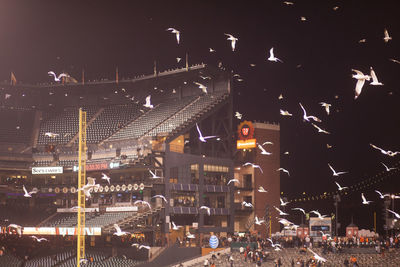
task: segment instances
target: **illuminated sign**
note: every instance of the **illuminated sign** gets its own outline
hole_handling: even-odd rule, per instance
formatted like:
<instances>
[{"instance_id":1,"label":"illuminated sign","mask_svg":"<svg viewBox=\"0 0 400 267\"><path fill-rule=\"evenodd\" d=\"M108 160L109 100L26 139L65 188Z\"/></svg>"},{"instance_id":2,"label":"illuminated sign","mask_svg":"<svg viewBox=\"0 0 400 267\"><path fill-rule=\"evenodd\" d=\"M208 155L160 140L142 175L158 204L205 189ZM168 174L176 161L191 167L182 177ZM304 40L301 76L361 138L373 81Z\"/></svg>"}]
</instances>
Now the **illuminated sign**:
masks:
<instances>
[{"instance_id":1,"label":"illuminated sign","mask_svg":"<svg viewBox=\"0 0 400 267\"><path fill-rule=\"evenodd\" d=\"M25 235L47 235L76 236L78 232L78 229L74 227L23 227L23 231L22 234ZM101 228L99 227L85 227L84 231L84 235L93 236L100 236L101 234Z\"/></svg>"},{"instance_id":2,"label":"illuminated sign","mask_svg":"<svg viewBox=\"0 0 400 267\"><path fill-rule=\"evenodd\" d=\"M32 174L62 174L63 172L63 167L32 167Z\"/></svg>"},{"instance_id":3,"label":"illuminated sign","mask_svg":"<svg viewBox=\"0 0 400 267\"><path fill-rule=\"evenodd\" d=\"M109 163L103 162L99 163L94 163L86 164L86 171L91 171L104 170L108 169L109 165L107 164ZM73 171L76 172L80 169L79 168L78 166L73 166Z\"/></svg>"},{"instance_id":4,"label":"illuminated sign","mask_svg":"<svg viewBox=\"0 0 400 267\"><path fill-rule=\"evenodd\" d=\"M238 139L241 140L253 139L254 133L254 128L252 122L248 121L244 121L238 125Z\"/></svg>"},{"instance_id":5,"label":"illuminated sign","mask_svg":"<svg viewBox=\"0 0 400 267\"><path fill-rule=\"evenodd\" d=\"M249 139L247 140L237 140L237 149L242 149L255 148L256 146L256 139Z\"/></svg>"}]
</instances>

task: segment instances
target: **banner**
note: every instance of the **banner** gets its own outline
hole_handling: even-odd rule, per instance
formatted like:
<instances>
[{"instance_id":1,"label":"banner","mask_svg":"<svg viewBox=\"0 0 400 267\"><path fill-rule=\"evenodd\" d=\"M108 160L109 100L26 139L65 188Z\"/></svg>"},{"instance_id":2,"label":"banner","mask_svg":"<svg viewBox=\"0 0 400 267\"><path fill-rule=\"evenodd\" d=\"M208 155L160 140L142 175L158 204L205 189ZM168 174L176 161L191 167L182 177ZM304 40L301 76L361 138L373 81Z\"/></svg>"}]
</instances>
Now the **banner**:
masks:
<instances>
[{"instance_id":1,"label":"banner","mask_svg":"<svg viewBox=\"0 0 400 267\"><path fill-rule=\"evenodd\" d=\"M23 227L22 235L47 235L76 236L78 232L77 228L73 227ZM99 227L85 227L84 234L84 235L93 236L100 236L101 234L101 228Z\"/></svg>"},{"instance_id":2,"label":"banner","mask_svg":"<svg viewBox=\"0 0 400 267\"><path fill-rule=\"evenodd\" d=\"M62 174L63 172L63 167L32 167L32 174Z\"/></svg>"}]
</instances>

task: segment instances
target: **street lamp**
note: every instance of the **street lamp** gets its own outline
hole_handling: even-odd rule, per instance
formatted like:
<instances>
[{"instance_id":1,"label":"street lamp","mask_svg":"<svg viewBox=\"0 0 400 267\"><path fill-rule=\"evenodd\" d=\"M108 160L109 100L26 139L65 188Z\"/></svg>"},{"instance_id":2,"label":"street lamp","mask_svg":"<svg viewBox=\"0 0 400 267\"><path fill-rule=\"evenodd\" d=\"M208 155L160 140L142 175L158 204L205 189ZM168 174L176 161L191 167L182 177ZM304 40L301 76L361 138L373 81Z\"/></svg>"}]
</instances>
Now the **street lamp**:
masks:
<instances>
[{"instance_id":1,"label":"street lamp","mask_svg":"<svg viewBox=\"0 0 400 267\"><path fill-rule=\"evenodd\" d=\"M338 204L341 200L340 196L341 195L337 194L333 196L335 209L335 235L338 236L338 232L340 225L340 223L338 221Z\"/></svg>"}]
</instances>

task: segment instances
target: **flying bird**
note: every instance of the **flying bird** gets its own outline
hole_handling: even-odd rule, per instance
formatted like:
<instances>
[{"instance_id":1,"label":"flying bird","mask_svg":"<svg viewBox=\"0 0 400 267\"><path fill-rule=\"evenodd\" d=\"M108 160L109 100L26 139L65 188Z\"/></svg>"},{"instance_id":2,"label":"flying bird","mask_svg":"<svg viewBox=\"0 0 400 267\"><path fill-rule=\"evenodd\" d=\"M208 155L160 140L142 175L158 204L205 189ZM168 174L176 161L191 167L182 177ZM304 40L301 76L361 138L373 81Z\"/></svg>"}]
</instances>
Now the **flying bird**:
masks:
<instances>
[{"instance_id":1,"label":"flying bird","mask_svg":"<svg viewBox=\"0 0 400 267\"><path fill-rule=\"evenodd\" d=\"M237 111L236 110L235 117L240 120L242 119L242 114Z\"/></svg>"},{"instance_id":2,"label":"flying bird","mask_svg":"<svg viewBox=\"0 0 400 267\"><path fill-rule=\"evenodd\" d=\"M170 31L172 33L176 35L177 44L179 44L180 40L180 31L179 31L174 28L169 28L165 31Z\"/></svg>"},{"instance_id":3,"label":"flying bird","mask_svg":"<svg viewBox=\"0 0 400 267\"><path fill-rule=\"evenodd\" d=\"M258 192L266 193L269 191L265 190L261 185L260 187L259 185Z\"/></svg>"},{"instance_id":4,"label":"flying bird","mask_svg":"<svg viewBox=\"0 0 400 267\"><path fill-rule=\"evenodd\" d=\"M55 72L51 71L49 71L48 74L49 76L53 76L54 77L54 81L58 82L62 79L60 78L67 77L68 77L68 75L64 73L62 73L58 76L56 76Z\"/></svg>"},{"instance_id":5,"label":"flying bird","mask_svg":"<svg viewBox=\"0 0 400 267\"><path fill-rule=\"evenodd\" d=\"M382 194L380 191L376 190L374 191L379 194L380 198L383 199L387 196L388 196L389 198L390 194Z\"/></svg>"},{"instance_id":6,"label":"flying bird","mask_svg":"<svg viewBox=\"0 0 400 267\"><path fill-rule=\"evenodd\" d=\"M274 248L276 248L274 249L278 251L281 250L281 245L277 243L274 244L272 240L269 238L266 239L272 244L270 245Z\"/></svg>"},{"instance_id":7,"label":"flying bird","mask_svg":"<svg viewBox=\"0 0 400 267\"><path fill-rule=\"evenodd\" d=\"M240 183L238 179L230 179L227 184L228 186L231 182L236 183L234 182L239 183Z\"/></svg>"},{"instance_id":8,"label":"flying bird","mask_svg":"<svg viewBox=\"0 0 400 267\"><path fill-rule=\"evenodd\" d=\"M400 64L400 61L396 59L390 58L389 60L395 63Z\"/></svg>"},{"instance_id":9,"label":"flying bird","mask_svg":"<svg viewBox=\"0 0 400 267\"><path fill-rule=\"evenodd\" d=\"M318 131L319 132L327 134L331 134L329 132L321 128L315 124L313 123L311 123L313 127L317 129Z\"/></svg>"},{"instance_id":10,"label":"flying bird","mask_svg":"<svg viewBox=\"0 0 400 267\"><path fill-rule=\"evenodd\" d=\"M284 202L282 198L280 198L280 206L285 206L291 202Z\"/></svg>"},{"instance_id":11,"label":"flying bird","mask_svg":"<svg viewBox=\"0 0 400 267\"><path fill-rule=\"evenodd\" d=\"M287 5L294 5L294 3L289 1L284 1L283 3Z\"/></svg>"},{"instance_id":12,"label":"flying bird","mask_svg":"<svg viewBox=\"0 0 400 267\"><path fill-rule=\"evenodd\" d=\"M398 168L391 167L393 168L389 168L388 166L381 162L381 163L385 168L387 172L392 171L390 170L395 170Z\"/></svg>"},{"instance_id":13,"label":"flying bird","mask_svg":"<svg viewBox=\"0 0 400 267\"><path fill-rule=\"evenodd\" d=\"M77 190L83 190L87 198L91 197L91 194L90 194L93 189L97 187L98 189L100 186L99 184L95 184L95 178L89 177L87 177L88 183Z\"/></svg>"},{"instance_id":14,"label":"flying bird","mask_svg":"<svg viewBox=\"0 0 400 267\"><path fill-rule=\"evenodd\" d=\"M278 171L282 171L288 174L289 177L290 175L289 171L283 168L279 168L279 169L276 170Z\"/></svg>"},{"instance_id":15,"label":"flying bird","mask_svg":"<svg viewBox=\"0 0 400 267\"><path fill-rule=\"evenodd\" d=\"M361 193L362 203L362 204L366 205L370 203L371 202L373 201L367 201L363 193Z\"/></svg>"},{"instance_id":16,"label":"flying bird","mask_svg":"<svg viewBox=\"0 0 400 267\"><path fill-rule=\"evenodd\" d=\"M38 242L47 241L49 241L45 238L39 238L35 236L31 236L31 238L32 238Z\"/></svg>"},{"instance_id":17,"label":"flying bird","mask_svg":"<svg viewBox=\"0 0 400 267\"><path fill-rule=\"evenodd\" d=\"M351 70L354 72L356 72L356 74L353 74L352 77L356 79L357 79L357 81L355 89L355 98L353 99L357 99L360 94L361 94L362 88L365 82L365 80L367 80L369 81L371 77L368 75L364 75L361 71L353 69Z\"/></svg>"},{"instance_id":18,"label":"flying bird","mask_svg":"<svg viewBox=\"0 0 400 267\"><path fill-rule=\"evenodd\" d=\"M210 217L210 208L206 206L202 206L198 209L206 209L207 212Z\"/></svg>"},{"instance_id":19,"label":"flying bird","mask_svg":"<svg viewBox=\"0 0 400 267\"><path fill-rule=\"evenodd\" d=\"M395 152L388 150L387 151L372 144L370 144L372 147L376 149L381 151L381 153L392 157L398 155L396 154L400 153L399 151L395 151Z\"/></svg>"},{"instance_id":20,"label":"flying bird","mask_svg":"<svg viewBox=\"0 0 400 267\"><path fill-rule=\"evenodd\" d=\"M207 87L204 85L200 83L196 82L193 83L197 85L199 85L197 86L201 89L203 93L207 94L208 92L207 91Z\"/></svg>"},{"instance_id":21,"label":"flying bird","mask_svg":"<svg viewBox=\"0 0 400 267\"><path fill-rule=\"evenodd\" d=\"M332 170L333 174L333 176L338 176L342 174L349 173L347 172L336 172L330 164L328 163L329 168Z\"/></svg>"},{"instance_id":22,"label":"flying bird","mask_svg":"<svg viewBox=\"0 0 400 267\"><path fill-rule=\"evenodd\" d=\"M357 42L360 43L365 43L366 41L366 39L361 39Z\"/></svg>"},{"instance_id":23,"label":"flying bird","mask_svg":"<svg viewBox=\"0 0 400 267\"><path fill-rule=\"evenodd\" d=\"M278 208L274 206L274 208L278 211L280 216L282 216L289 215L289 214L282 211Z\"/></svg>"},{"instance_id":24,"label":"flying bird","mask_svg":"<svg viewBox=\"0 0 400 267\"><path fill-rule=\"evenodd\" d=\"M323 107L324 107L327 114L328 116L330 113L330 106L332 105L327 103L323 102L318 103Z\"/></svg>"},{"instance_id":25,"label":"flying bird","mask_svg":"<svg viewBox=\"0 0 400 267\"><path fill-rule=\"evenodd\" d=\"M306 21L307 20L306 17L302 16L300 17L301 21Z\"/></svg>"},{"instance_id":26,"label":"flying bird","mask_svg":"<svg viewBox=\"0 0 400 267\"><path fill-rule=\"evenodd\" d=\"M257 144L258 148L261 150L261 154L264 155L271 155L272 153L271 152L267 152L258 142Z\"/></svg>"},{"instance_id":27,"label":"flying bird","mask_svg":"<svg viewBox=\"0 0 400 267\"><path fill-rule=\"evenodd\" d=\"M255 216L255 220L254 223L258 225L262 225L260 224L265 223L265 220L259 220L257 216Z\"/></svg>"},{"instance_id":28,"label":"flying bird","mask_svg":"<svg viewBox=\"0 0 400 267\"><path fill-rule=\"evenodd\" d=\"M287 111L282 110L281 108L280 110L280 115L287 116L292 116L292 114Z\"/></svg>"},{"instance_id":29,"label":"flying bird","mask_svg":"<svg viewBox=\"0 0 400 267\"><path fill-rule=\"evenodd\" d=\"M309 248L306 248L312 253L313 253L315 260L317 260L317 262L324 262L328 261L324 258L320 256Z\"/></svg>"},{"instance_id":30,"label":"flying bird","mask_svg":"<svg viewBox=\"0 0 400 267\"><path fill-rule=\"evenodd\" d=\"M297 210L301 211L305 216L306 214L306 213L304 209L300 208L292 208L292 210Z\"/></svg>"},{"instance_id":31,"label":"flying bird","mask_svg":"<svg viewBox=\"0 0 400 267\"><path fill-rule=\"evenodd\" d=\"M394 214L397 219L400 219L400 215L397 213L391 210L387 209L387 211L392 212L390 213Z\"/></svg>"},{"instance_id":32,"label":"flying bird","mask_svg":"<svg viewBox=\"0 0 400 267\"><path fill-rule=\"evenodd\" d=\"M243 166L247 166L250 165L254 168L259 168L259 169L261 172L262 174L263 172L262 168L258 165L248 162L247 161L244 165L243 163Z\"/></svg>"},{"instance_id":33,"label":"flying bird","mask_svg":"<svg viewBox=\"0 0 400 267\"><path fill-rule=\"evenodd\" d=\"M342 187L336 182L334 183L338 186L338 190L341 191L341 190L348 189L348 187Z\"/></svg>"},{"instance_id":34,"label":"flying bird","mask_svg":"<svg viewBox=\"0 0 400 267\"><path fill-rule=\"evenodd\" d=\"M171 222L173 227L171 228L174 230L180 230L178 229L183 227L181 226L177 226L172 220Z\"/></svg>"},{"instance_id":35,"label":"flying bird","mask_svg":"<svg viewBox=\"0 0 400 267\"><path fill-rule=\"evenodd\" d=\"M24 197L33 197L31 196L33 193L37 193L37 191L35 190L28 193L24 185L23 184Z\"/></svg>"},{"instance_id":36,"label":"flying bird","mask_svg":"<svg viewBox=\"0 0 400 267\"><path fill-rule=\"evenodd\" d=\"M143 104L143 106L149 108L153 108L153 105L151 103L151 95L147 96L145 100L146 102L147 103Z\"/></svg>"},{"instance_id":37,"label":"flying bird","mask_svg":"<svg viewBox=\"0 0 400 267\"><path fill-rule=\"evenodd\" d=\"M151 198L160 198L165 201L166 204L167 202L166 198L162 195L155 195Z\"/></svg>"},{"instance_id":38,"label":"flying bird","mask_svg":"<svg viewBox=\"0 0 400 267\"><path fill-rule=\"evenodd\" d=\"M212 53L217 51L212 48L209 48L209 52Z\"/></svg>"},{"instance_id":39,"label":"flying bird","mask_svg":"<svg viewBox=\"0 0 400 267\"><path fill-rule=\"evenodd\" d=\"M110 185L110 180L111 178L104 173L102 173L102 175L101 179L106 180L107 180L107 181Z\"/></svg>"},{"instance_id":40,"label":"flying bird","mask_svg":"<svg viewBox=\"0 0 400 267\"><path fill-rule=\"evenodd\" d=\"M17 232L20 237L22 234L22 227L19 225L15 224L11 224L7 226L9 227L7 228L12 228L16 229Z\"/></svg>"},{"instance_id":41,"label":"flying bird","mask_svg":"<svg viewBox=\"0 0 400 267\"><path fill-rule=\"evenodd\" d=\"M153 173L150 169L149 172L152 176L151 178L154 179L161 178L161 177L156 175L156 172Z\"/></svg>"},{"instance_id":42,"label":"flying bird","mask_svg":"<svg viewBox=\"0 0 400 267\"><path fill-rule=\"evenodd\" d=\"M279 100L283 99L283 95L281 93L278 97Z\"/></svg>"},{"instance_id":43,"label":"flying bird","mask_svg":"<svg viewBox=\"0 0 400 267\"><path fill-rule=\"evenodd\" d=\"M141 249L145 249L150 250L150 246L141 245L137 248L140 250Z\"/></svg>"},{"instance_id":44,"label":"flying bird","mask_svg":"<svg viewBox=\"0 0 400 267\"><path fill-rule=\"evenodd\" d=\"M322 215L317 211L313 210L309 212L311 213L315 213L313 214L317 215L320 220L324 219L327 215Z\"/></svg>"},{"instance_id":45,"label":"flying bird","mask_svg":"<svg viewBox=\"0 0 400 267\"><path fill-rule=\"evenodd\" d=\"M231 41L231 42L232 51L236 51L235 50L236 43L238 40L239 39L230 34L226 34L226 33L224 34L229 37L226 39Z\"/></svg>"},{"instance_id":46,"label":"flying bird","mask_svg":"<svg viewBox=\"0 0 400 267\"><path fill-rule=\"evenodd\" d=\"M189 231L186 236L186 237L190 239L194 239L195 237L195 235L194 234L190 234Z\"/></svg>"},{"instance_id":47,"label":"flying bird","mask_svg":"<svg viewBox=\"0 0 400 267\"><path fill-rule=\"evenodd\" d=\"M317 122L321 122L322 121L318 118L314 116L307 116L307 115L305 108L301 105L303 104L299 103L300 106L303 111L303 118L304 120L309 122L310 120L311 119Z\"/></svg>"},{"instance_id":48,"label":"flying bird","mask_svg":"<svg viewBox=\"0 0 400 267\"><path fill-rule=\"evenodd\" d=\"M133 204L134 205L139 205L137 204L146 205L149 207L150 210L151 208L150 202L149 204L147 201L140 200L136 200Z\"/></svg>"},{"instance_id":49,"label":"flying bird","mask_svg":"<svg viewBox=\"0 0 400 267\"><path fill-rule=\"evenodd\" d=\"M384 38L383 39L386 44L389 40L392 40L392 38L389 34L387 29L385 27L384 32Z\"/></svg>"},{"instance_id":50,"label":"flying bird","mask_svg":"<svg viewBox=\"0 0 400 267\"><path fill-rule=\"evenodd\" d=\"M199 140L202 142L207 142L206 139L214 138L218 136L205 136L204 138L201 132L197 123L196 122L196 127L199 134Z\"/></svg>"},{"instance_id":51,"label":"flying bird","mask_svg":"<svg viewBox=\"0 0 400 267\"><path fill-rule=\"evenodd\" d=\"M370 69L370 74L372 78L372 83L371 81L370 85L384 85L380 82L379 82L375 72L371 66Z\"/></svg>"},{"instance_id":52,"label":"flying bird","mask_svg":"<svg viewBox=\"0 0 400 267\"><path fill-rule=\"evenodd\" d=\"M274 55L273 46L269 51L270 54L268 60L274 62L278 62L278 61L282 63L283 63L283 61L276 57Z\"/></svg>"},{"instance_id":53,"label":"flying bird","mask_svg":"<svg viewBox=\"0 0 400 267\"><path fill-rule=\"evenodd\" d=\"M58 136L59 136L59 134L50 132L47 132L46 131L45 136L51 137L49 138L54 138Z\"/></svg>"},{"instance_id":54,"label":"flying bird","mask_svg":"<svg viewBox=\"0 0 400 267\"><path fill-rule=\"evenodd\" d=\"M252 203L249 203L245 201L244 200L241 204L243 208L243 205L245 207L252 208L253 207Z\"/></svg>"}]
</instances>

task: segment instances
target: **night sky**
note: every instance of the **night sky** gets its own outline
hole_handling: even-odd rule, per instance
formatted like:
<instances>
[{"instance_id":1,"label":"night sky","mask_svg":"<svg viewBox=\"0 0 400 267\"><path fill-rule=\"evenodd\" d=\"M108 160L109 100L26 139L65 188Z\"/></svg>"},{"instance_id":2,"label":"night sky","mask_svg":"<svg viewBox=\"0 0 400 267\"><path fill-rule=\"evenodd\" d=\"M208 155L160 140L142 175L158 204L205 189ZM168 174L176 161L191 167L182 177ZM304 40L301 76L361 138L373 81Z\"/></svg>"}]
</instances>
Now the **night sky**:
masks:
<instances>
[{"instance_id":1,"label":"night sky","mask_svg":"<svg viewBox=\"0 0 400 267\"><path fill-rule=\"evenodd\" d=\"M278 0L259 1L55 1L0 1L0 80L8 80L12 70L19 82L34 83L51 81L46 72L53 70L57 73L65 71L79 80L83 68L87 79L114 79L117 66L121 78L152 73L155 59L160 70L184 66L184 60L177 64L176 57L184 58L188 52L190 64L205 63L216 66L220 61L225 68L241 75L243 81L234 81L234 110L243 114L243 119L281 123L281 152L289 151L289 155L281 155L281 166L290 171L291 176L281 175L281 189L289 199L297 198L305 191L307 196L336 191L337 188L327 164L331 164L337 171L350 171L336 179L342 186L350 186L373 177L384 170L381 161L390 166L398 164L400 156L389 157L370 147L369 142L388 150L400 151L400 82L398 78L400 65L389 60L389 58L400 60L400 23L398 12L400 5L399 1L296 1L290 6ZM361 190L354 190L341 201L348 224L350 214L369 218L374 209L381 213L382 203L374 192L375 187L385 192L400 193L400 176L396 173L389 178ZM357 69L368 75L371 65L384 86L373 86L366 82L358 99L354 100L355 80L350 69ZM320 133L307 122L303 122L300 101L309 113L323 119L318 125L332 134L326 135ZM224 33L230 33L239 39L236 51L232 51ZM271 46L283 63L267 62ZM375 202L369 208L361 204L360 192L365 192L367 198ZM181 43L177 45L175 35L166 31L171 26L181 31ZM323 101L332 104L329 117L318 103ZM320 210L328 213L333 212L332 200L328 200ZM385 27L394 39L386 43L382 40ZM279 109L288 110L294 116L286 117L279 115ZM370 220L359 220L358 225L371 228ZM209 53L209 47L216 49L215 53ZM326 143L334 146L327 150ZM306 21L300 21L301 16L306 17ZM280 93L285 98L278 100Z\"/></svg>"}]
</instances>

